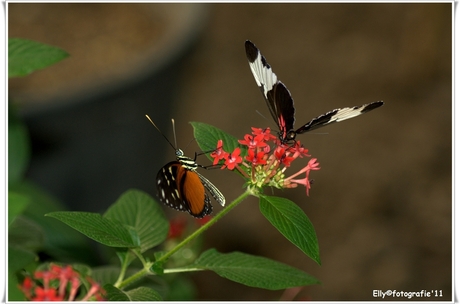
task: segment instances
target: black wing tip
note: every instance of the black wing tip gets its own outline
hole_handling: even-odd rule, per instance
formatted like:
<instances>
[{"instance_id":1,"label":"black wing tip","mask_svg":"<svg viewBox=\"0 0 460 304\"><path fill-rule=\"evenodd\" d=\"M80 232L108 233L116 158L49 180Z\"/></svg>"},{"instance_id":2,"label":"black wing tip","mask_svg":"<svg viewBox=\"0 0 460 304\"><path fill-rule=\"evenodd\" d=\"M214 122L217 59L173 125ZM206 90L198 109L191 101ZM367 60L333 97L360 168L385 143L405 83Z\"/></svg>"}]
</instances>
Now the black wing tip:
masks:
<instances>
[{"instance_id":1,"label":"black wing tip","mask_svg":"<svg viewBox=\"0 0 460 304\"><path fill-rule=\"evenodd\" d=\"M211 215L213 211L213 207L208 196L206 195L205 203L202 210L197 214L193 214L193 213L189 211L190 214L194 217L200 219L208 215Z\"/></svg>"},{"instance_id":2,"label":"black wing tip","mask_svg":"<svg viewBox=\"0 0 460 304\"><path fill-rule=\"evenodd\" d=\"M250 41L251 40L246 40L245 45L247 59L252 63L255 61L258 55L259 51L255 44Z\"/></svg>"},{"instance_id":3,"label":"black wing tip","mask_svg":"<svg viewBox=\"0 0 460 304\"><path fill-rule=\"evenodd\" d=\"M292 96L290 92L284 83L280 81L279 81L275 83L272 89L273 91L277 92L277 96L281 98L282 97L286 99L288 99L286 98L292 99Z\"/></svg>"},{"instance_id":4,"label":"black wing tip","mask_svg":"<svg viewBox=\"0 0 460 304\"><path fill-rule=\"evenodd\" d=\"M361 113L365 113L380 107L384 105L384 102L382 101L376 101L378 102L373 102L365 106L361 112Z\"/></svg>"}]
</instances>

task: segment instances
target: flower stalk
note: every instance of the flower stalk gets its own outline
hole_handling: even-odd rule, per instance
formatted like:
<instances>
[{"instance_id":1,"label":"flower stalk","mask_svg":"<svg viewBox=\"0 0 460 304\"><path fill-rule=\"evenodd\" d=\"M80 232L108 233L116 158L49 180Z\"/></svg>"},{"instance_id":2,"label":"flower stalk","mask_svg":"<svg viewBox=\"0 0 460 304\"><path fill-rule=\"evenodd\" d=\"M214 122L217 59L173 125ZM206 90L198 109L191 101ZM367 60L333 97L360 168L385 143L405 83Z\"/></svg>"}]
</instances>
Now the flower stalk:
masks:
<instances>
[{"instance_id":1,"label":"flower stalk","mask_svg":"<svg viewBox=\"0 0 460 304\"><path fill-rule=\"evenodd\" d=\"M207 223L203 225L198 229L178 244L172 249L164 255L159 258L155 261L158 263L162 263L166 262L168 258L178 251L183 247L196 238L206 230L229 212L245 199L248 196L253 193L246 191L243 193L220 212L210 219Z\"/></svg>"}]
</instances>

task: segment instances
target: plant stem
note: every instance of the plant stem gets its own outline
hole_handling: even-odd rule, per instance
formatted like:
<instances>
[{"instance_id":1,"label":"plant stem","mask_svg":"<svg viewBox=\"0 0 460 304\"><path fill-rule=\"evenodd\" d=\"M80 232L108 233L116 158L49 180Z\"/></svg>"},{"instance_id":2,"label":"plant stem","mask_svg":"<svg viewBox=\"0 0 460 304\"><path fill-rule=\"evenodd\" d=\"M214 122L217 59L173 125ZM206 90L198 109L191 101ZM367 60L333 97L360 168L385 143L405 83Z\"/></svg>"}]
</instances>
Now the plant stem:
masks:
<instances>
[{"instance_id":1,"label":"plant stem","mask_svg":"<svg viewBox=\"0 0 460 304\"><path fill-rule=\"evenodd\" d=\"M167 273L176 273L189 272L202 271L206 269L198 268L172 268L170 269L165 269L164 271L165 275Z\"/></svg>"},{"instance_id":2,"label":"plant stem","mask_svg":"<svg viewBox=\"0 0 460 304\"><path fill-rule=\"evenodd\" d=\"M247 190L243 193L219 213L208 221L207 223L202 226L176 246L164 255L159 258L156 262L159 263L163 263L171 256L179 250L188 243L194 239L201 234L216 222L230 211L235 207L248 196L252 193Z\"/></svg>"},{"instance_id":3,"label":"plant stem","mask_svg":"<svg viewBox=\"0 0 460 304\"><path fill-rule=\"evenodd\" d=\"M150 272L149 269L145 268L127 278L117 286L116 287L120 289L121 289L130 284L142 278Z\"/></svg>"},{"instance_id":4,"label":"plant stem","mask_svg":"<svg viewBox=\"0 0 460 304\"><path fill-rule=\"evenodd\" d=\"M121 268L119 276L117 280L114 284L115 287L119 287L120 283L121 285L124 278L128 264L126 260L126 258L123 262L123 265L122 263Z\"/></svg>"},{"instance_id":5,"label":"plant stem","mask_svg":"<svg viewBox=\"0 0 460 304\"><path fill-rule=\"evenodd\" d=\"M120 288L121 288L129 284L130 284L136 280L141 278L149 272L152 265L152 262L150 262L146 261L140 252L136 249L132 250L129 251L133 253L133 254L137 256L142 263L143 265L143 270L129 277L125 280L123 281L127 268L131 261L130 257L127 253L123 259L120 273L119 277L114 285L115 287ZM138 274L141 273L140 275Z\"/></svg>"}]
</instances>

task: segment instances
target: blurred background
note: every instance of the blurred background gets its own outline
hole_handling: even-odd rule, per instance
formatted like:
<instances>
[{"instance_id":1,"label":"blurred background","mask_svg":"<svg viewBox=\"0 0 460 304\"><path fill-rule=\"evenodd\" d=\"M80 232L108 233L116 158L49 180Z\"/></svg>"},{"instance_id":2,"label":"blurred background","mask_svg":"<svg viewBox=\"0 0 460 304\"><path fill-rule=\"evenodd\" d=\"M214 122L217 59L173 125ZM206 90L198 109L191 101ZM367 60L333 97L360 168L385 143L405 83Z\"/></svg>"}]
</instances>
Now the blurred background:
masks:
<instances>
[{"instance_id":1,"label":"blurred background","mask_svg":"<svg viewBox=\"0 0 460 304\"><path fill-rule=\"evenodd\" d=\"M189 121L206 122L241 138L253 127L275 126L249 69L244 50L244 41L249 38L260 48L280 80L286 84L295 101L297 126L329 110L383 100L385 106L365 115L297 137L320 163L322 169L311 174L314 184L307 198L304 188L273 192L297 203L311 219L318 236L322 265L318 266L287 240L261 216L256 198L250 198L206 232L206 247L214 247L222 252L239 251L268 257L304 270L320 280L322 285L306 287L289 300L373 300L373 289L403 291L442 290L444 297L429 300L451 300L452 260L452 4L387 3L383 4L232 4L13 4L9 3L9 37L26 38L61 47L70 53L70 57L50 68L9 82L9 96L18 106L29 127L33 143L33 155L28 177L62 201L72 210L102 212L128 188L138 188L155 196L155 178L158 170L174 157L174 151L143 116L148 113L172 141L171 118L175 119L178 144L190 157L198 150ZM278 300L284 291L269 291L246 287L224 279L210 271L191 275L198 290L198 300ZM213 170L204 173L225 195L229 203L241 193L242 179L232 172ZM214 201L215 213L222 208ZM178 213L165 209L172 218ZM199 163L209 164L203 156Z\"/></svg>"}]
</instances>

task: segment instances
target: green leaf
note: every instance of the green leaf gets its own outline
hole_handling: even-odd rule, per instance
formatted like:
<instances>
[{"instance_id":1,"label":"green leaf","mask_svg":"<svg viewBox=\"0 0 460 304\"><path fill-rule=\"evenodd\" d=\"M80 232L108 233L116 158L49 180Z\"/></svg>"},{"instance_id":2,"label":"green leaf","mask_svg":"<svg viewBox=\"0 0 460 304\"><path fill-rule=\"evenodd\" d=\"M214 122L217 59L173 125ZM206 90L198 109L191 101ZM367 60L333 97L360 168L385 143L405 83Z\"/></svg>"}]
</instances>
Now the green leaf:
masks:
<instances>
[{"instance_id":1,"label":"green leaf","mask_svg":"<svg viewBox=\"0 0 460 304\"><path fill-rule=\"evenodd\" d=\"M301 208L291 201L284 198L269 196L260 195L260 208L261 212L270 222L277 229L290 241L320 265L319 248L318 242L314 228L312 224Z\"/></svg>"},{"instance_id":2,"label":"green leaf","mask_svg":"<svg viewBox=\"0 0 460 304\"><path fill-rule=\"evenodd\" d=\"M17 272L38 259L38 257L32 252L19 247L13 246L8 246L8 301L26 301L24 294L18 289L18 277L16 274Z\"/></svg>"},{"instance_id":3,"label":"green leaf","mask_svg":"<svg viewBox=\"0 0 460 304\"><path fill-rule=\"evenodd\" d=\"M36 223L32 220L26 217L21 215L19 216L13 221L8 230L8 239L9 245L13 245L19 247L36 252L42 249L45 239L43 229Z\"/></svg>"},{"instance_id":4,"label":"green leaf","mask_svg":"<svg viewBox=\"0 0 460 304\"><path fill-rule=\"evenodd\" d=\"M92 269L87 265L79 263L75 263L73 264L72 265L73 269L77 271L82 277L92 276Z\"/></svg>"},{"instance_id":5,"label":"green leaf","mask_svg":"<svg viewBox=\"0 0 460 304\"><path fill-rule=\"evenodd\" d=\"M38 257L32 252L23 248L15 246L10 246L9 244L8 249L8 271L12 272L13 273L23 268L29 264L35 261Z\"/></svg>"},{"instance_id":6,"label":"green leaf","mask_svg":"<svg viewBox=\"0 0 460 304\"><path fill-rule=\"evenodd\" d=\"M196 287L192 282L190 277L182 276L176 276L169 284L169 289L165 300L170 301L193 301L196 297L197 292Z\"/></svg>"},{"instance_id":7,"label":"green leaf","mask_svg":"<svg viewBox=\"0 0 460 304\"><path fill-rule=\"evenodd\" d=\"M13 185L9 185L9 190L28 196L32 200L24 212L23 215L40 226L44 233L45 237L44 249L46 253L55 259L68 262L77 261L92 264L96 263L96 255L92 250L89 244L89 240L81 234L70 227L61 222L49 217L45 217L44 214L52 212L65 210L64 206L60 204L52 197L41 189L30 183L26 182L21 182Z\"/></svg>"},{"instance_id":8,"label":"green leaf","mask_svg":"<svg viewBox=\"0 0 460 304\"><path fill-rule=\"evenodd\" d=\"M152 198L147 194L138 190L128 190L107 210L103 216L104 218L117 220L124 224L131 226L135 229L140 240L141 253L160 244L166 239L169 228L169 224L160 205Z\"/></svg>"},{"instance_id":9,"label":"green leaf","mask_svg":"<svg viewBox=\"0 0 460 304\"><path fill-rule=\"evenodd\" d=\"M136 253L137 254L141 255L140 250L137 248L136 248L129 250L126 248L116 248L115 250L118 257L120 261L120 265L122 265L124 267L128 267L132 261L133 261L137 258Z\"/></svg>"},{"instance_id":10,"label":"green leaf","mask_svg":"<svg viewBox=\"0 0 460 304\"><path fill-rule=\"evenodd\" d=\"M199 146L202 151L209 151L215 149L217 146L218 140L223 140L223 147L224 151L228 152L232 152L236 147L240 147L241 151L240 155L244 157L247 153L247 150L245 146L239 144L238 139L220 129L215 127L208 124L197 122L191 122L194 129L194 136ZM207 154L208 158L212 159L209 154Z\"/></svg>"},{"instance_id":11,"label":"green leaf","mask_svg":"<svg viewBox=\"0 0 460 304\"><path fill-rule=\"evenodd\" d=\"M8 77L16 77L25 76L36 70L42 69L51 65L69 56L69 54L63 50L59 48L34 41L17 38L10 38L8 41Z\"/></svg>"},{"instance_id":12,"label":"green leaf","mask_svg":"<svg viewBox=\"0 0 460 304\"><path fill-rule=\"evenodd\" d=\"M113 285L117 280L120 274L121 268L117 266L102 266L98 267L93 267L91 277L102 286L109 284ZM164 295L168 293L169 287L169 283L164 282L164 277L155 276L149 275L151 276L146 276L136 281L129 285L133 289L139 287L145 287L152 288L160 294L163 299ZM127 269L124 278L129 277L139 272L141 269L133 267Z\"/></svg>"},{"instance_id":13,"label":"green leaf","mask_svg":"<svg viewBox=\"0 0 460 304\"><path fill-rule=\"evenodd\" d=\"M107 246L114 247L132 248L139 246L139 240L133 229L130 229L119 222L111 219L103 218L100 214L85 212L52 212L45 215L59 220L78 231L90 238L98 242Z\"/></svg>"},{"instance_id":14,"label":"green leaf","mask_svg":"<svg viewBox=\"0 0 460 304\"><path fill-rule=\"evenodd\" d=\"M155 274L159 275L163 275L164 273L164 266L165 262L164 261L162 262L154 262L150 268L150 271Z\"/></svg>"},{"instance_id":15,"label":"green leaf","mask_svg":"<svg viewBox=\"0 0 460 304\"><path fill-rule=\"evenodd\" d=\"M30 147L29 134L27 128L24 123L20 121L14 108L14 106L10 105L8 111L8 182L11 184L22 180L25 172L29 164L30 156Z\"/></svg>"},{"instance_id":16,"label":"green leaf","mask_svg":"<svg viewBox=\"0 0 460 304\"><path fill-rule=\"evenodd\" d=\"M211 270L215 272L222 277L248 286L274 290L284 289L299 286L318 284L318 280L310 275L302 271L282 263L265 258L238 252L223 254L218 252L214 249L210 249L205 252L191 265L187 267L191 269L195 268Z\"/></svg>"},{"instance_id":17,"label":"green leaf","mask_svg":"<svg viewBox=\"0 0 460 304\"><path fill-rule=\"evenodd\" d=\"M19 282L17 276L14 272L8 271L8 302L16 301L20 301L24 302L28 299L26 299L24 293L17 287L23 282Z\"/></svg>"},{"instance_id":18,"label":"green leaf","mask_svg":"<svg viewBox=\"0 0 460 304\"><path fill-rule=\"evenodd\" d=\"M123 291L113 286L113 285L108 284L104 285L104 289L107 293L106 296L108 301L161 301L162 297L154 290L146 287L141 287L127 291Z\"/></svg>"},{"instance_id":19,"label":"green leaf","mask_svg":"<svg viewBox=\"0 0 460 304\"><path fill-rule=\"evenodd\" d=\"M107 265L109 266L104 266L96 267L92 268L92 273L91 277L97 282L103 286L103 285L108 284L114 284L118 278L119 274L120 274L121 268L118 266Z\"/></svg>"},{"instance_id":20,"label":"green leaf","mask_svg":"<svg viewBox=\"0 0 460 304\"><path fill-rule=\"evenodd\" d=\"M10 226L13 221L18 215L22 214L31 201L30 197L24 194L13 191L9 191L8 194L8 225Z\"/></svg>"}]
</instances>

